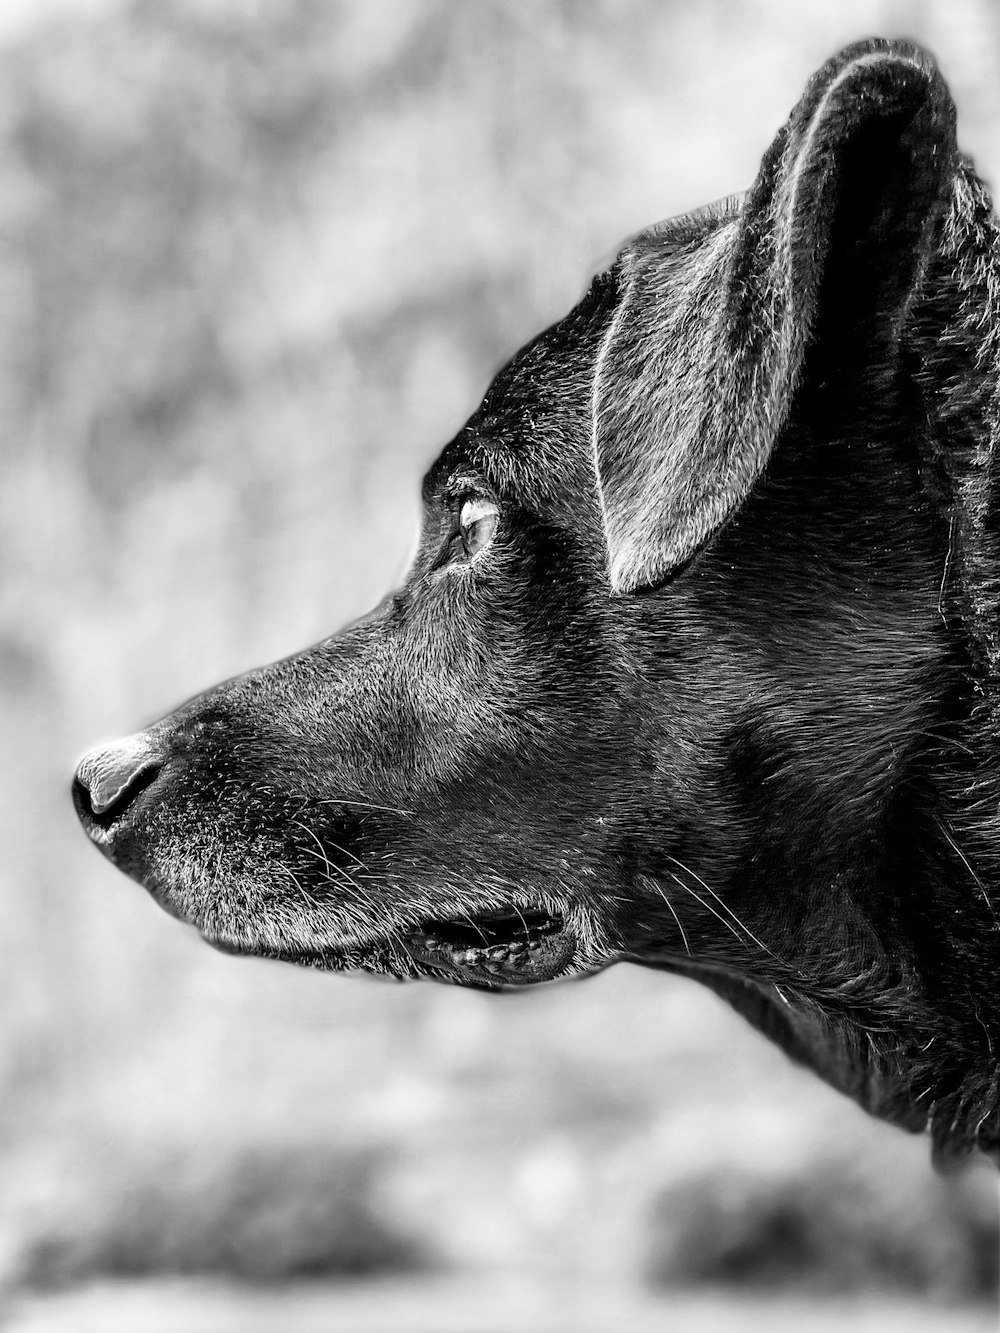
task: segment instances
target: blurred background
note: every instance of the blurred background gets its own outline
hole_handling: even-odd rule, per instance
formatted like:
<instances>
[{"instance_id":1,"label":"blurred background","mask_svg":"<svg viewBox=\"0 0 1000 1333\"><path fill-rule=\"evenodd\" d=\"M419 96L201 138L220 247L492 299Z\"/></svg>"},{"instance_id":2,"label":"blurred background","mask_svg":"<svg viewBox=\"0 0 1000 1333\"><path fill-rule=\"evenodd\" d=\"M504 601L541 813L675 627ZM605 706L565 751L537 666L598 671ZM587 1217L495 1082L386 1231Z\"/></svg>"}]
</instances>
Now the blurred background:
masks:
<instances>
[{"instance_id":1,"label":"blurred background","mask_svg":"<svg viewBox=\"0 0 1000 1333\"><path fill-rule=\"evenodd\" d=\"M961 139L988 180L1000 181L1000 10L989 0L844 0L822 7L782 0L137 0L0 0L0 554L0 734L4 865L0 896L0 1322L22 1331L170 1331L683 1329L994 1328L997 1274L996 1184L986 1168L937 1177L925 1143L883 1128L787 1061L698 986L621 967L590 981L501 998L432 986L386 987L214 954L100 859L74 823L67 782L83 749L141 726L218 679L307 645L370 607L400 574L413 542L420 472L471 411L496 368L528 337L565 312L628 232L750 184L762 153L813 70L845 42L873 33L915 37L937 55L959 104Z\"/></svg>"}]
</instances>

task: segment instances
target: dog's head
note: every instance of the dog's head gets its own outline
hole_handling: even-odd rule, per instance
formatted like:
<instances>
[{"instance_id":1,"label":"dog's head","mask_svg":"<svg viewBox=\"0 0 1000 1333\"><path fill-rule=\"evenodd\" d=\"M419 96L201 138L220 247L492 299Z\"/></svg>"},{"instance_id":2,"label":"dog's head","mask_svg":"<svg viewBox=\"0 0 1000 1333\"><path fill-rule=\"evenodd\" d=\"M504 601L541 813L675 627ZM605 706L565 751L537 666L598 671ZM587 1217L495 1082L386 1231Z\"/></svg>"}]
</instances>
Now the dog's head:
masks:
<instances>
[{"instance_id":1,"label":"dog's head","mask_svg":"<svg viewBox=\"0 0 1000 1333\"><path fill-rule=\"evenodd\" d=\"M947 355L975 297L961 287L992 244L986 197L955 151L953 104L932 64L911 47L874 42L845 51L816 74L744 197L653 227L633 241L569 316L518 353L425 478L423 541L405 584L364 620L303 653L216 687L142 733L88 755L77 773L76 806L93 842L217 947L339 970L353 968L495 988L552 980L627 959L701 975L787 1047L875 1109L914 1124L942 1094L916 1053L951 1021L942 997L970 939L994 927L957 829L970 740L963 729L977 654L955 625L966 614L943 574L966 565L960 467L944 458L939 420L970 421L969 363ZM945 871L965 880L960 890L937 885Z\"/></svg>"}]
</instances>

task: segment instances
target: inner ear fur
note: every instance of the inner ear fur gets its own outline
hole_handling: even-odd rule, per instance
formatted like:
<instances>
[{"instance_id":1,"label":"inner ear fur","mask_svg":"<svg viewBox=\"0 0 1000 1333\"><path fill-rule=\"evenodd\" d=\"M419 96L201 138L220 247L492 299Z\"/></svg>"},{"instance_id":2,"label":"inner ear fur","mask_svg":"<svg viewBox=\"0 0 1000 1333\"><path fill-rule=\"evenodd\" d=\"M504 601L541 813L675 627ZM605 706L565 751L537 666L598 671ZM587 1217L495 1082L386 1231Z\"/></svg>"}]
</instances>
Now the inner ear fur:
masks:
<instances>
[{"instance_id":1,"label":"inner ear fur","mask_svg":"<svg viewBox=\"0 0 1000 1333\"><path fill-rule=\"evenodd\" d=\"M901 326L925 270L939 219L950 199L957 162L954 106L932 60L911 45L877 40L847 48L818 72L763 159L758 178L740 205L654 227L630 244L616 264L620 299L595 367L593 407L595 466L603 515L612 592L623 593L658 584L702 547L746 498L770 456L807 369L826 382L862 396L892 369Z\"/></svg>"}]
</instances>

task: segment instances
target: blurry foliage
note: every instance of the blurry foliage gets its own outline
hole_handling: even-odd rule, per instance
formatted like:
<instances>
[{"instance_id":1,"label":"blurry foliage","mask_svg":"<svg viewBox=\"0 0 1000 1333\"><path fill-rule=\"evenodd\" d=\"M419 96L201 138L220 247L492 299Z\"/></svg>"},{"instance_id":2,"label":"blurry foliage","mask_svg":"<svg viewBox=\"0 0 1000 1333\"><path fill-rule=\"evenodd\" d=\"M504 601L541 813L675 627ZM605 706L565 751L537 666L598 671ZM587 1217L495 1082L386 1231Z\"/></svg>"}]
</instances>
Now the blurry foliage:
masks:
<instances>
[{"instance_id":1,"label":"blurry foliage","mask_svg":"<svg viewBox=\"0 0 1000 1333\"><path fill-rule=\"evenodd\" d=\"M884 1161L830 1157L783 1177L754 1170L751 1164L724 1174L706 1169L665 1189L654 1204L648 1243L649 1276L656 1285L703 1284L831 1294L846 1291L890 1291L931 1296L939 1300L996 1300L998 1277L997 1203L967 1175L902 1179L903 1188L885 1189Z\"/></svg>"},{"instance_id":2,"label":"blurry foliage","mask_svg":"<svg viewBox=\"0 0 1000 1333\"><path fill-rule=\"evenodd\" d=\"M406 1272L425 1266L416 1239L399 1235L371 1209L371 1185L384 1164L372 1153L335 1151L321 1144L264 1145L234 1150L231 1145L218 1145L207 1168L203 1143L192 1156L144 1151L137 1159L120 1159L112 1176L88 1181L88 1195L59 1219L49 1218L42 1234L26 1234L18 1281L32 1287L53 1288L95 1277L132 1278L156 1276L223 1277L261 1283Z\"/></svg>"},{"instance_id":3,"label":"blurry foliage","mask_svg":"<svg viewBox=\"0 0 1000 1333\"><path fill-rule=\"evenodd\" d=\"M821 15L780 1L552 0L528 7L499 0L136 1L63 17L0 52L0 450L4 471L0 536L0 818L7 855L0 887L0 1282L64 1283L102 1274L217 1273L261 1280L439 1264L456 1270L662 1281L800 1282L847 1288L879 1281L973 1299L993 1284L992 1180L980 1172L948 1186L931 1177L926 1147L873 1124L768 1047L707 994L673 979L619 969L592 982L504 1000L424 986L398 991L215 956L164 916L84 845L65 794L75 753L101 737L128 731L213 680L302 645L369 607L399 573L415 525L419 471L472 409L496 365L572 302L591 272L629 230L744 185L810 71L843 42L875 30L917 35L939 52L961 100L964 142L987 152L1000 127L995 21L984 0L933 8L888 0L847 0ZM869 1164L863 1180L840 1169L850 1154Z\"/></svg>"}]
</instances>

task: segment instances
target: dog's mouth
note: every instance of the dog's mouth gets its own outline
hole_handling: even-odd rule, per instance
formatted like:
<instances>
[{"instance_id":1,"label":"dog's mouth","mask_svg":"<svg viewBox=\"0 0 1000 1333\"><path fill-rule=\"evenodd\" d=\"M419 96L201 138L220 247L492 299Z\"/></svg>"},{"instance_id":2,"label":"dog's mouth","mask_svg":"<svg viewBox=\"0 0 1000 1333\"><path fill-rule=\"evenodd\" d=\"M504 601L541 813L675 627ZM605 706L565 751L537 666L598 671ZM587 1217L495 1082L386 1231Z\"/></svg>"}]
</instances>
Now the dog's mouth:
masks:
<instances>
[{"instance_id":1,"label":"dog's mouth","mask_svg":"<svg viewBox=\"0 0 1000 1333\"><path fill-rule=\"evenodd\" d=\"M239 955L253 954L326 971L363 973L402 980L425 978L486 989L535 985L568 974L578 960L578 936L557 910L512 907L454 918L430 919L397 935L350 948L274 949L233 941L209 931L203 931L204 939L222 952Z\"/></svg>"},{"instance_id":2,"label":"dog's mouth","mask_svg":"<svg viewBox=\"0 0 1000 1333\"><path fill-rule=\"evenodd\" d=\"M451 980L486 986L507 986L528 985L553 979L567 970L576 952L575 937L560 914L540 909L512 908L477 914L463 919L431 920L404 936L403 943L408 954L422 968Z\"/></svg>"}]
</instances>

